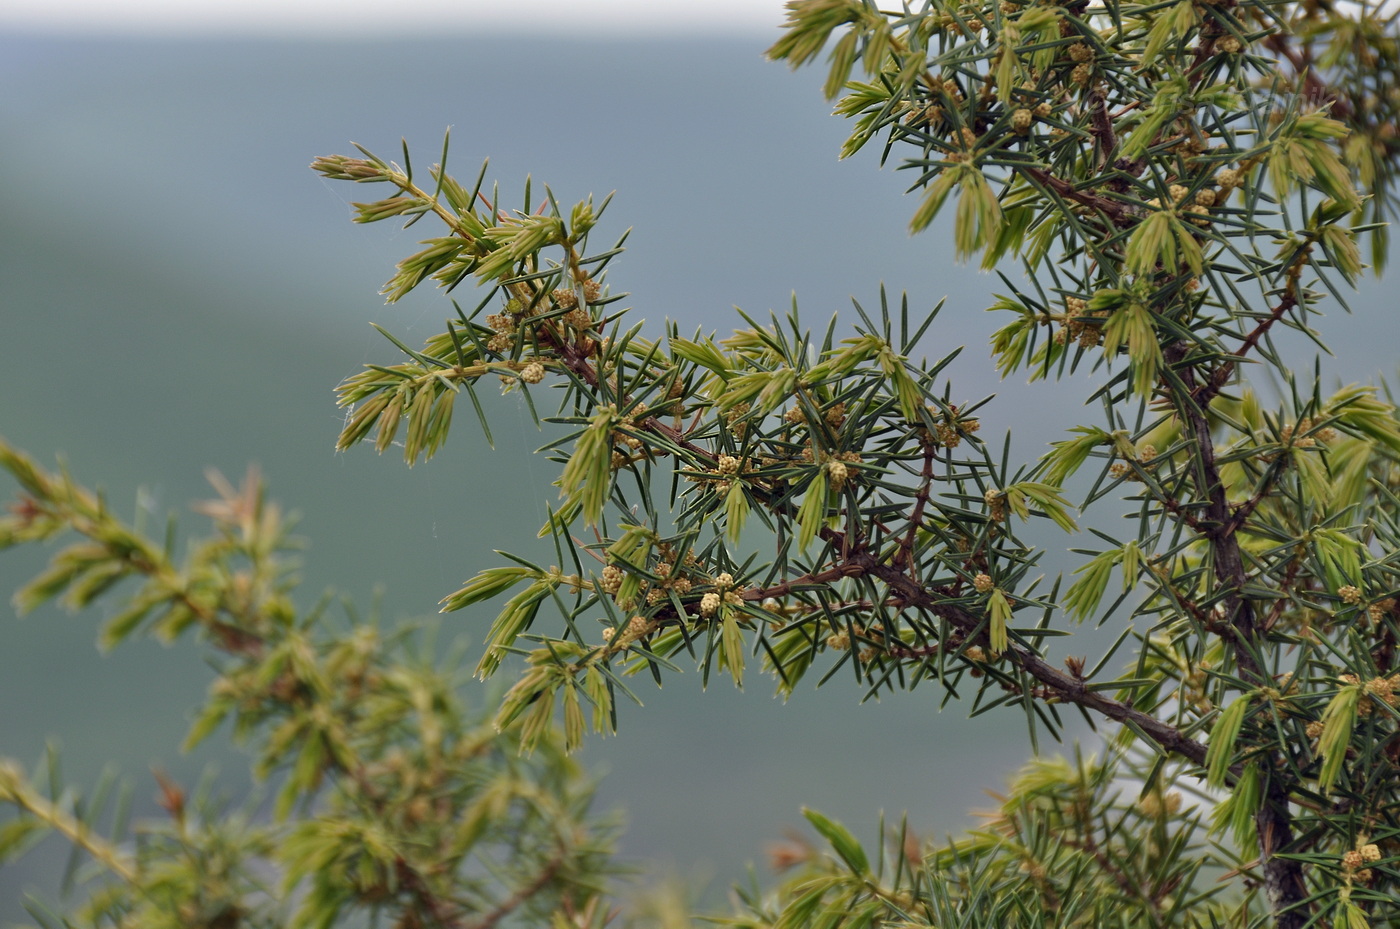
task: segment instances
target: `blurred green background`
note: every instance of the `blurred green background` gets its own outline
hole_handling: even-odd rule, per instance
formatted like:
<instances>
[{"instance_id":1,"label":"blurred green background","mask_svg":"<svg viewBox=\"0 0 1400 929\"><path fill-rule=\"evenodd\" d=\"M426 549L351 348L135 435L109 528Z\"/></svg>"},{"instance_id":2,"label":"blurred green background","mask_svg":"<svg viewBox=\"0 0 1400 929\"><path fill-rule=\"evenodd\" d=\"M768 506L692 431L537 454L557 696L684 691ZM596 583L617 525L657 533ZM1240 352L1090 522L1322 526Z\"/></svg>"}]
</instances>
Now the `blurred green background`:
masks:
<instances>
[{"instance_id":1,"label":"blurred green background","mask_svg":"<svg viewBox=\"0 0 1400 929\"><path fill-rule=\"evenodd\" d=\"M984 347L996 320L982 312L1001 281L952 262L946 226L908 238L908 176L877 168L876 152L837 163L845 125L828 115L817 71L794 74L761 58L772 37L610 41L519 34L409 41L63 39L0 34L0 434L48 461L60 452L80 480L101 485L118 513L182 511L188 529L201 528L185 504L206 494L205 467L236 476L258 462L275 497L299 512L306 539L303 605L331 586L366 604L379 583L389 617L431 616L438 600L506 549L530 555L556 467L530 452L543 442L514 396L493 401L494 452L465 415L439 458L413 469L364 447L337 455L333 386L363 363L395 360L395 350L366 324L378 321L412 345L439 330L450 304L428 292L388 308L376 294L395 262L434 230L352 226L347 201L382 195L315 177L305 167L315 155L347 152L353 139L388 157L406 135L420 167L437 159L444 127L454 127L449 169L472 177L485 156L504 191L519 191L528 172L567 202L616 190L601 235L635 229L607 280L649 322L728 330L735 304L754 314L786 310L794 290L811 326L849 308L849 296L874 304L882 280L921 309L950 296L929 351L971 346L952 370L955 402L1003 394L984 414L984 439L1017 429L1016 451L1031 457L1057 436L1086 390L998 383ZM968 719L931 687L860 706L860 690L839 679L780 704L762 679L740 695L722 678L705 694L691 672L623 711L619 736L587 746L584 758L602 773L601 804L626 810L625 855L637 863L726 886L811 804L872 837L878 812L907 812L921 833L958 829L1030 752L1018 712ZM92 645L102 614L71 616L48 608L22 619L0 608L0 753L32 764L48 739L59 742L70 780L87 785L110 763L135 781L142 812L154 811L153 764L188 784L213 764L231 795L247 789L245 760L218 737L189 757L176 750L210 676L198 646L139 642L102 657ZM1337 329L1335 370L1351 381L1390 369L1393 300L1371 284L1355 304L1364 324ZM52 839L22 867L0 871L0 925L21 918L24 891L54 892L64 852ZM6 597L43 564L43 551L0 554L0 591ZM445 632L480 642L490 607L446 617Z\"/></svg>"}]
</instances>

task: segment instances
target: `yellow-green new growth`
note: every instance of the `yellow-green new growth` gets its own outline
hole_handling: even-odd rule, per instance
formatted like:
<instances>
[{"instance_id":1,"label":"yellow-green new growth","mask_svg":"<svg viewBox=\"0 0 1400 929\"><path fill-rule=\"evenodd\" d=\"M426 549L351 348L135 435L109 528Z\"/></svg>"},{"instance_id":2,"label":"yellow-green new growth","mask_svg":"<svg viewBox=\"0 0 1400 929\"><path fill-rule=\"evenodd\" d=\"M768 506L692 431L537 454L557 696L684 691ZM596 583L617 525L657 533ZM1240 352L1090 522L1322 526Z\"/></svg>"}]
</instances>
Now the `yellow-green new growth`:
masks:
<instances>
[{"instance_id":1,"label":"yellow-green new growth","mask_svg":"<svg viewBox=\"0 0 1400 929\"><path fill-rule=\"evenodd\" d=\"M613 407L601 407L577 439L572 454L561 475L561 495L566 498L566 505L577 502L586 524L592 526L598 523L611 488L612 478L611 460L613 431L620 422L620 416Z\"/></svg>"},{"instance_id":2,"label":"yellow-green new growth","mask_svg":"<svg viewBox=\"0 0 1400 929\"><path fill-rule=\"evenodd\" d=\"M1318 790L1325 795L1329 792L1341 772L1352 736L1357 716L1358 705L1362 697L1362 686L1359 682L1343 683L1325 709L1321 718L1322 728L1317 745L1317 752L1322 761L1317 780Z\"/></svg>"}]
</instances>

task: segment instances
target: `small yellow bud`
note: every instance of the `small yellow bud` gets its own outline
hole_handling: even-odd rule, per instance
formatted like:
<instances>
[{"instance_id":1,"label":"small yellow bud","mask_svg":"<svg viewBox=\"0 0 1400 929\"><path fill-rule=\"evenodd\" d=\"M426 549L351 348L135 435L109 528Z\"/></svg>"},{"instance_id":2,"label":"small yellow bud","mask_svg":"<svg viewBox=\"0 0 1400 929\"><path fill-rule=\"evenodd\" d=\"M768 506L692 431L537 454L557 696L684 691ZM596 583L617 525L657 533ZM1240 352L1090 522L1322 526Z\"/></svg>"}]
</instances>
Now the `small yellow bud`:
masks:
<instances>
[{"instance_id":1,"label":"small yellow bud","mask_svg":"<svg viewBox=\"0 0 1400 929\"><path fill-rule=\"evenodd\" d=\"M1031 110L1024 108L1020 108L1015 110L1012 116L1011 124L1014 131L1021 134L1025 134L1029 129L1033 121L1033 114Z\"/></svg>"},{"instance_id":2,"label":"small yellow bud","mask_svg":"<svg viewBox=\"0 0 1400 929\"><path fill-rule=\"evenodd\" d=\"M973 580L973 587L980 593L988 593L994 586L993 579L988 575L984 573L978 573Z\"/></svg>"},{"instance_id":3,"label":"small yellow bud","mask_svg":"<svg viewBox=\"0 0 1400 929\"><path fill-rule=\"evenodd\" d=\"M543 364L536 362L531 362L524 367L520 373L521 380L530 384L536 384L543 380L545 372Z\"/></svg>"},{"instance_id":4,"label":"small yellow bud","mask_svg":"<svg viewBox=\"0 0 1400 929\"><path fill-rule=\"evenodd\" d=\"M1365 844L1360 849L1360 856L1364 862L1373 862L1378 861L1382 856L1377 844Z\"/></svg>"},{"instance_id":5,"label":"small yellow bud","mask_svg":"<svg viewBox=\"0 0 1400 929\"><path fill-rule=\"evenodd\" d=\"M703 617L712 617L718 610L721 603L721 597L716 593L710 592L703 595L700 605L700 612Z\"/></svg>"},{"instance_id":6,"label":"small yellow bud","mask_svg":"<svg viewBox=\"0 0 1400 929\"><path fill-rule=\"evenodd\" d=\"M1034 108L1034 114L1037 118L1046 119L1052 115L1053 111L1053 105L1048 101L1043 101Z\"/></svg>"},{"instance_id":7,"label":"small yellow bud","mask_svg":"<svg viewBox=\"0 0 1400 929\"><path fill-rule=\"evenodd\" d=\"M733 456L727 455L721 455L718 460L718 472L723 475L731 476L737 473L739 469L739 460Z\"/></svg>"},{"instance_id":8,"label":"small yellow bud","mask_svg":"<svg viewBox=\"0 0 1400 929\"><path fill-rule=\"evenodd\" d=\"M1361 592L1359 588L1351 585L1346 585L1338 589L1338 594L1343 601L1348 604L1353 605L1359 604L1361 600Z\"/></svg>"},{"instance_id":9,"label":"small yellow bud","mask_svg":"<svg viewBox=\"0 0 1400 929\"><path fill-rule=\"evenodd\" d=\"M721 590L732 587L734 582L732 577L728 572L724 572L714 577L714 585Z\"/></svg>"},{"instance_id":10,"label":"small yellow bud","mask_svg":"<svg viewBox=\"0 0 1400 929\"><path fill-rule=\"evenodd\" d=\"M605 592L612 594L616 593L622 584L625 574L621 568L615 565L608 565L603 568L600 581L600 584Z\"/></svg>"}]
</instances>

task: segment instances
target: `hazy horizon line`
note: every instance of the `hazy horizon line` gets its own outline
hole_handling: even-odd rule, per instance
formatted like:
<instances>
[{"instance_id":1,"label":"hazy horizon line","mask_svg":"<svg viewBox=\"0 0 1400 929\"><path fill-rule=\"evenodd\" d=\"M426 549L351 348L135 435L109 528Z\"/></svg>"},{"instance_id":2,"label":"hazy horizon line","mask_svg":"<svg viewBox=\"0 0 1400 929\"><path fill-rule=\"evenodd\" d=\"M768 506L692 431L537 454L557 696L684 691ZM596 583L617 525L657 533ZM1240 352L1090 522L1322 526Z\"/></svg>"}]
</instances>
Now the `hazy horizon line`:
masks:
<instances>
[{"instance_id":1,"label":"hazy horizon line","mask_svg":"<svg viewBox=\"0 0 1400 929\"><path fill-rule=\"evenodd\" d=\"M194 5L176 0L132 0L117 6L105 0L48 0L44 3L14 4L0 11L0 34L97 37L389 38L422 36L426 32L447 37L466 34L589 38L647 38L744 35L778 31L785 17L780 0L535 0L532 4L494 0L412 0L400 5L392 17L384 17L381 5L363 0L302 0L289 4L282 0L208 0Z\"/></svg>"}]
</instances>

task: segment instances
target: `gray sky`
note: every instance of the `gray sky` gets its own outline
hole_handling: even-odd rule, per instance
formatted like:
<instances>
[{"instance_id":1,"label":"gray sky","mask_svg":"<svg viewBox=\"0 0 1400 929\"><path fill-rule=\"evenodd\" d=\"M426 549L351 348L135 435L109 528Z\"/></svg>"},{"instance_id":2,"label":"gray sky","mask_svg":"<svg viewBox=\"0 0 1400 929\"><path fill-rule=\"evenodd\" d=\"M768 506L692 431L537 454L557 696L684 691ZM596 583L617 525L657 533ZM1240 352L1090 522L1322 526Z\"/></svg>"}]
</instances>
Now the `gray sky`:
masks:
<instances>
[{"instance_id":1,"label":"gray sky","mask_svg":"<svg viewBox=\"0 0 1400 929\"><path fill-rule=\"evenodd\" d=\"M593 36L695 33L720 34L751 33L775 29L783 20L783 0L115 0L113 0L0 0L0 29L71 33L130 34L361 35L422 35L426 33L536 30Z\"/></svg>"}]
</instances>

